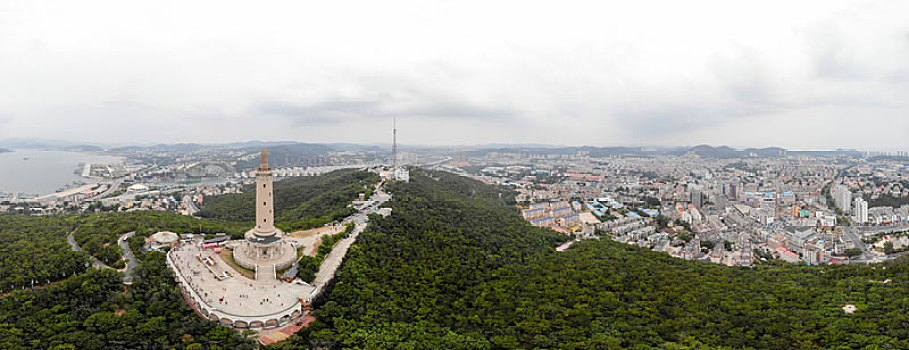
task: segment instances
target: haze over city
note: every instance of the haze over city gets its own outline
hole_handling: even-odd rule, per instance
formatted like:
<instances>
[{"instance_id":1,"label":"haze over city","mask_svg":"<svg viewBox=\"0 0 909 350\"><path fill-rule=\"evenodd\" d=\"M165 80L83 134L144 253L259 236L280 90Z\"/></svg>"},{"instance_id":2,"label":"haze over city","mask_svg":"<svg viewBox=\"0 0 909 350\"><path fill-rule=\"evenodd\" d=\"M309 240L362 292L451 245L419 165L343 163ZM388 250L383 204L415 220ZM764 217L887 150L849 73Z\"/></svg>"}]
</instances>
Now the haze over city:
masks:
<instances>
[{"instance_id":1,"label":"haze over city","mask_svg":"<svg viewBox=\"0 0 909 350\"><path fill-rule=\"evenodd\" d=\"M904 1L618 2L605 3L504 1L500 2L240 2L2 1L0 11L0 138L30 137L107 144L240 141L252 139L315 142L388 143L392 117L396 115L402 144L445 145L508 143L611 146L729 145L735 147L782 147L792 149L909 149L909 117L909 4Z\"/></svg>"}]
</instances>

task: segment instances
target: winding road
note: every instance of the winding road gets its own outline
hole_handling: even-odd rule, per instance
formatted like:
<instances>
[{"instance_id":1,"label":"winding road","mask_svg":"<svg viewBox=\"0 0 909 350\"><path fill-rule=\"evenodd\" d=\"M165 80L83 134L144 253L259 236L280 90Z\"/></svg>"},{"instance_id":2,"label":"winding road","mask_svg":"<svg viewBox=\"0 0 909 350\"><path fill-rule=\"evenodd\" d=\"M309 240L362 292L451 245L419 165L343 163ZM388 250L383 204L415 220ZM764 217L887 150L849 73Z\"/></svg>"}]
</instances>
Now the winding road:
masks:
<instances>
[{"instance_id":1,"label":"winding road","mask_svg":"<svg viewBox=\"0 0 909 350\"><path fill-rule=\"evenodd\" d=\"M117 242L121 249L123 253L123 258L126 259L126 266L125 266L123 282L128 284L133 282L134 279L135 269L139 265L127 241L131 237L136 233L134 232L129 232L119 237Z\"/></svg>"},{"instance_id":2,"label":"winding road","mask_svg":"<svg viewBox=\"0 0 909 350\"><path fill-rule=\"evenodd\" d=\"M120 247L123 253L123 258L127 260L125 269L118 270L124 272L123 282L129 284L133 282L135 269L138 265L138 263L126 240L134 235L135 232L129 232L118 237L117 243ZM84 251L75 240L74 235L75 231L74 231L67 235L67 242L71 247L72 251ZM98 268L103 268L114 269L95 257L90 255L89 257L92 262L92 266Z\"/></svg>"},{"instance_id":3,"label":"winding road","mask_svg":"<svg viewBox=\"0 0 909 350\"><path fill-rule=\"evenodd\" d=\"M72 231L67 237L67 241L70 245L73 251L83 251L83 250L74 239L74 235L75 231ZM89 255L90 260L91 259L93 267L102 268L112 268L93 256Z\"/></svg>"}]
</instances>

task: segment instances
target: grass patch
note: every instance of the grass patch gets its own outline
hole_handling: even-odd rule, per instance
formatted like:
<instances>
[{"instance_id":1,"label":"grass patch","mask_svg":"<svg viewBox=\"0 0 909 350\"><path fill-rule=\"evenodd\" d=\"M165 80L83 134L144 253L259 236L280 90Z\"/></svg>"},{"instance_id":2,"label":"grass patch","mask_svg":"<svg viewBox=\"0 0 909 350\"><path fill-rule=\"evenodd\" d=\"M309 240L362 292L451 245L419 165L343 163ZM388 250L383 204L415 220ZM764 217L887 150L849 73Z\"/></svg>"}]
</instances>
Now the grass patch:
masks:
<instances>
[{"instance_id":1,"label":"grass patch","mask_svg":"<svg viewBox=\"0 0 909 350\"><path fill-rule=\"evenodd\" d=\"M251 279L255 279L255 271L241 266L234 261L232 251L231 249L222 249L219 254L221 258L225 263L231 267L237 272L246 277Z\"/></svg>"},{"instance_id":2,"label":"grass patch","mask_svg":"<svg viewBox=\"0 0 909 350\"><path fill-rule=\"evenodd\" d=\"M319 247L321 246L323 240L321 236L320 238L313 242L313 246L310 252L309 256L317 257L319 251Z\"/></svg>"}]
</instances>

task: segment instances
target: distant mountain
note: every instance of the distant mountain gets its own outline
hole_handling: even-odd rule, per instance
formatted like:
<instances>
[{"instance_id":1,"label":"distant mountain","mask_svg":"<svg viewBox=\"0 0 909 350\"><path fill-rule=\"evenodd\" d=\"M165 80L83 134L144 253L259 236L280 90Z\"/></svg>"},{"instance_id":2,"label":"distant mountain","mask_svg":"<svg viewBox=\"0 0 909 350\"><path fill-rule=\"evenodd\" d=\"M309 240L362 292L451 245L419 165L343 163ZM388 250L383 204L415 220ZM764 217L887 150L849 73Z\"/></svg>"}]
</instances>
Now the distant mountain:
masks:
<instances>
[{"instance_id":1,"label":"distant mountain","mask_svg":"<svg viewBox=\"0 0 909 350\"><path fill-rule=\"evenodd\" d=\"M700 145L691 147L599 147L588 146L576 147L538 148L534 147L516 148L490 148L465 152L470 155L481 156L491 152L536 154L551 155L571 155L585 152L591 157L622 156L652 157L658 155L671 155L680 156L686 154L693 154L705 158L740 158L753 157L766 158L785 157L789 151L782 148L773 147L767 148L759 148L735 149L728 146L721 146Z\"/></svg>"},{"instance_id":2,"label":"distant mountain","mask_svg":"<svg viewBox=\"0 0 909 350\"><path fill-rule=\"evenodd\" d=\"M135 152L140 151L146 149L145 147L141 146L125 146L121 147L117 147L110 149L110 151L115 152Z\"/></svg>"},{"instance_id":3,"label":"distant mountain","mask_svg":"<svg viewBox=\"0 0 909 350\"><path fill-rule=\"evenodd\" d=\"M599 157L613 155L641 155L645 153L644 149L640 147L598 147L584 146L582 147L561 147L549 148L527 147L505 148L490 148L472 151L467 151L468 154L479 155L487 154L492 152L509 153L522 153L531 154L554 155L573 155L579 152L587 152L590 156Z\"/></svg>"},{"instance_id":4,"label":"distant mountain","mask_svg":"<svg viewBox=\"0 0 909 350\"><path fill-rule=\"evenodd\" d=\"M104 151L104 148L98 146L90 145L86 145L82 144L84 145L80 145L68 146L64 147L61 149L65 151L80 152L99 152Z\"/></svg>"},{"instance_id":5,"label":"distant mountain","mask_svg":"<svg viewBox=\"0 0 909 350\"><path fill-rule=\"evenodd\" d=\"M333 149L337 151L365 151L382 152L391 153L391 146L390 144L386 147L375 145L368 145L349 143L329 143L325 144L322 144Z\"/></svg>"},{"instance_id":6,"label":"distant mountain","mask_svg":"<svg viewBox=\"0 0 909 350\"><path fill-rule=\"evenodd\" d=\"M860 158L864 156L862 152L854 150L848 150L839 149L835 150L818 150L796 151L788 151L789 154L794 155L802 155L818 157L841 157L839 156L847 157Z\"/></svg>"},{"instance_id":7,"label":"distant mountain","mask_svg":"<svg viewBox=\"0 0 909 350\"><path fill-rule=\"evenodd\" d=\"M723 146L715 147L707 145L698 145L687 150L687 153L691 153L699 156L703 158L718 158L722 159L729 158L744 158L749 157L768 158L785 157L787 154L787 150L780 148L773 147L767 148L749 148L742 150L735 149L727 146Z\"/></svg>"},{"instance_id":8,"label":"distant mountain","mask_svg":"<svg viewBox=\"0 0 909 350\"><path fill-rule=\"evenodd\" d=\"M3 148L0 148L0 153L8 152L12 152L12 150Z\"/></svg>"},{"instance_id":9,"label":"distant mountain","mask_svg":"<svg viewBox=\"0 0 909 350\"><path fill-rule=\"evenodd\" d=\"M291 141L264 141L255 140L251 141L235 142L223 144L217 144L213 146L216 146L226 148L236 148L240 149L251 148L258 148L273 147L277 146L286 145L296 144L299 142Z\"/></svg>"},{"instance_id":10,"label":"distant mountain","mask_svg":"<svg viewBox=\"0 0 909 350\"><path fill-rule=\"evenodd\" d=\"M531 147L519 148L493 148L470 151L466 151L467 154L476 156L478 155L482 156L491 152L536 154L547 155L574 155L580 152L586 152L590 157L622 156L628 156L649 157L660 154L670 154L681 155L685 151L675 148L656 148L634 147L604 147L583 146L579 147L566 147L544 148Z\"/></svg>"},{"instance_id":11,"label":"distant mountain","mask_svg":"<svg viewBox=\"0 0 909 350\"><path fill-rule=\"evenodd\" d=\"M77 143L62 140L30 138L9 138L0 140L0 147L15 149L50 149L57 150L72 146L76 146Z\"/></svg>"},{"instance_id":12,"label":"distant mountain","mask_svg":"<svg viewBox=\"0 0 909 350\"><path fill-rule=\"evenodd\" d=\"M321 144L299 143L288 144L264 147L268 149L270 163L272 167L299 166L320 164L319 159L321 157L327 156L328 152L334 151L334 148ZM240 168L257 166L259 160L256 158L237 163ZM259 152L263 147L257 146L242 148L242 150L253 152Z\"/></svg>"},{"instance_id":13,"label":"distant mountain","mask_svg":"<svg viewBox=\"0 0 909 350\"><path fill-rule=\"evenodd\" d=\"M309 148L314 144L308 144L290 141L246 141L242 142L223 143L213 144L191 143L159 144L147 146L127 146L112 148L111 151L120 152L143 151L183 152L190 152L211 149L228 149L247 150L251 151L266 148L270 150L290 147L298 149Z\"/></svg>"},{"instance_id":14,"label":"distant mountain","mask_svg":"<svg viewBox=\"0 0 909 350\"><path fill-rule=\"evenodd\" d=\"M728 158L741 157L742 155L741 151L738 151L727 146L714 147L707 145L698 145L688 150L688 153L692 153L699 156L703 158Z\"/></svg>"},{"instance_id":15,"label":"distant mountain","mask_svg":"<svg viewBox=\"0 0 909 350\"><path fill-rule=\"evenodd\" d=\"M669 149L655 149L651 150L641 147L584 147L579 150L588 152L592 156L609 156L622 155L645 156L649 156L655 154L660 154L669 151Z\"/></svg>"},{"instance_id":16,"label":"distant mountain","mask_svg":"<svg viewBox=\"0 0 909 350\"><path fill-rule=\"evenodd\" d=\"M743 151L753 156L770 158L777 157L783 157L787 155L787 150L781 148L775 147L768 148L763 148L759 149L751 148L746 149Z\"/></svg>"},{"instance_id":17,"label":"distant mountain","mask_svg":"<svg viewBox=\"0 0 909 350\"><path fill-rule=\"evenodd\" d=\"M511 144L509 143L492 143L488 144L476 146L476 148L481 149L552 149L569 148L562 145L543 144L531 143Z\"/></svg>"},{"instance_id":18,"label":"distant mountain","mask_svg":"<svg viewBox=\"0 0 909 350\"><path fill-rule=\"evenodd\" d=\"M211 146L195 143L179 143L177 144L158 144L150 146L129 146L114 148L110 151L119 152L149 151L162 152L190 152L205 149Z\"/></svg>"}]
</instances>

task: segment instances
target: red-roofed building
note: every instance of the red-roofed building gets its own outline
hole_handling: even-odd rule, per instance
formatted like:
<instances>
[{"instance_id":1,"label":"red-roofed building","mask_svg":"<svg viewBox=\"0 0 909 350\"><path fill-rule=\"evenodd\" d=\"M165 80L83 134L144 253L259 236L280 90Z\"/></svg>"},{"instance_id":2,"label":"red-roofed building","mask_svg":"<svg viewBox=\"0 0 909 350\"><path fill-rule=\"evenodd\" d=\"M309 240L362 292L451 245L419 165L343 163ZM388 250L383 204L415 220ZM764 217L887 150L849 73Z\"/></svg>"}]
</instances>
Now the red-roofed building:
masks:
<instances>
[{"instance_id":1,"label":"red-roofed building","mask_svg":"<svg viewBox=\"0 0 909 350\"><path fill-rule=\"evenodd\" d=\"M800 259L799 258L798 254L795 253L783 247L776 248L779 258L787 262L794 263L798 263Z\"/></svg>"}]
</instances>

